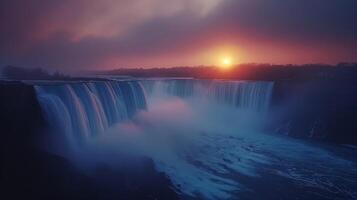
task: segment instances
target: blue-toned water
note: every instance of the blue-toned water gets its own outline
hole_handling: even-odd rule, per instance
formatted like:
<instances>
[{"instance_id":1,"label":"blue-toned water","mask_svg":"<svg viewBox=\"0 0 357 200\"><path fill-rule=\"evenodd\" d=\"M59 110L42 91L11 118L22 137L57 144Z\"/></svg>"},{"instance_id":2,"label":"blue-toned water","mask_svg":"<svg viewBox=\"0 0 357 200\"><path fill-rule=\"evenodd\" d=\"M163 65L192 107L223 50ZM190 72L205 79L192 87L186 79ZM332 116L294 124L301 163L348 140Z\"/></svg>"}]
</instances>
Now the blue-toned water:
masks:
<instances>
[{"instance_id":1,"label":"blue-toned water","mask_svg":"<svg viewBox=\"0 0 357 200\"><path fill-rule=\"evenodd\" d=\"M36 86L38 98L55 135L61 134L68 143L60 148L73 148L74 157L82 163L103 163L114 167L126 162L128 156L143 156L151 158L154 162L157 170L165 173L172 182L175 190L182 199L357 199L357 166L356 159L357 151L349 148L303 141L269 133L264 129L270 116L270 108L274 82L266 82L203 80L185 79L183 80L152 80L130 81L86 82L65 84L61 83Z\"/></svg>"},{"instance_id":2,"label":"blue-toned water","mask_svg":"<svg viewBox=\"0 0 357 200\"><path fill-rule=\"evenodd\" d=\"M166 80L147 80L142 82L149 96L163 97L168 96L174 96L187 99L188 98L194 98L200 101L208 101L220 104L225 104L242 109L260 111L264 112L268 109L271 101L274 83L273 82L259 81L230 81L208 80L183 79L179 80L172 80L168 79Z\"/></svg>"},{"instance_id":3,"label":"blue-toned water","mask_svg":"<svg viewBox=\"0 0 357 200\"><path fill-rule=\"evenodd\" d=\"M38 98L45 115L52 129L61 134L65 135L66 142L69 144L70 148L76 148L81 144L91 137L102 133L112 125L121 121L126 120L133 116L139 110L145 110L147 106L143 89L140 83L135 81L121 82L107 81L109 82L87 82L69 83L65 84L61 83L44 84L35 86Z\"/></svg>"}]
</instances>

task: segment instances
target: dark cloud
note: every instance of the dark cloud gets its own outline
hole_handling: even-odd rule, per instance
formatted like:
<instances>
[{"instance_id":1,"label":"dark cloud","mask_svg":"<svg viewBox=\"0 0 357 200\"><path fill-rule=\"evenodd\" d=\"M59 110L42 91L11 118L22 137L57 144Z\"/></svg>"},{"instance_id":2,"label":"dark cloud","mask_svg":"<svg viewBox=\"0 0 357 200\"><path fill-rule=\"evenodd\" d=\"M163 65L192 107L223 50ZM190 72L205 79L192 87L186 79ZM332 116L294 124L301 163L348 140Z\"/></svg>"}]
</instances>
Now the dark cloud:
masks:
<instances>
[{"instance_id":1,"label":"dark cloud","mask_svg":"<svg viewBox=\"0 0 357 200\"><path fill-rule=\"evenodd\" d=\"M164 65L175 65L180 56L184 59L188 58L193 53L221 43L230 43L239 45L247 49L280 49L287 54L299 53L304 52L311 55L308 60L304 55L281 55L286 57L270 59L267 53L265 60L279 62L288 61L287 57L294 57L291 61L295 62L300 57L302 62L324 62L357 61L357 27L355 21L357 17L357 1L353 0L197 0L190 1L165 0L131 1L121 1L107 0L103 1L85 0L72 1L68 0L55 1L37 0L22 1L18 0L1 0L0 5L0 65L7 64L14 64L30 66L42 66L56 68L91 68L101 66L113 59L121 64L144 66L152 63L143 63L170 55L175 62L170 63L166 57ZM325 54L329 59L321 60L321 55ZM264 54L259 56L260 60L264 62Z\"/></svg>"},{"instance_id":2,"label":"dark cloud","mask_svg":"<svg viewBox=\"0 0 357 200\"><path fill-rule=\"evenodd\" d=\"M267 0L245 0L233 1L233 0L228 3L221 6L221 12L217 12L217 18L223 22L225 21L257 34L268 35L270 34L289 39L293 37L297 39L311 39L322 38L342 40L348 39L356 41L357 31L357 26L355 26L355 20L357 16L357 1L353 0Z\"/></svg>"}]
</instances>

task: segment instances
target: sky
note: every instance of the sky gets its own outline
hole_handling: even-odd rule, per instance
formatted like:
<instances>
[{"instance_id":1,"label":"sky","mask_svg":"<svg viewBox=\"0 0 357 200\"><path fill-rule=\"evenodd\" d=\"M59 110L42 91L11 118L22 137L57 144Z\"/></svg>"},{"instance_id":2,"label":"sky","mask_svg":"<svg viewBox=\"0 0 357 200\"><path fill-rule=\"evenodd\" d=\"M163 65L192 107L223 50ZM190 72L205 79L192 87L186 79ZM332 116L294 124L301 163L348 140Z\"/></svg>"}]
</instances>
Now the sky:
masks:
<instances>
[{"instance_id":1,"label":"sky","mask_svg":"<svg viewBox=\"0 0 357 200\"><path fill-rule=\"evenodd\" d=\"M234 63L262 63L287 64L357 62L357 0L351 0L100 0L0 0L0 65L13 65L29 67L41 67L49 69L74 70L97 69L111 69L123 67L156 67L214 65L229 57Z\"/></svg>"}]
</instances>

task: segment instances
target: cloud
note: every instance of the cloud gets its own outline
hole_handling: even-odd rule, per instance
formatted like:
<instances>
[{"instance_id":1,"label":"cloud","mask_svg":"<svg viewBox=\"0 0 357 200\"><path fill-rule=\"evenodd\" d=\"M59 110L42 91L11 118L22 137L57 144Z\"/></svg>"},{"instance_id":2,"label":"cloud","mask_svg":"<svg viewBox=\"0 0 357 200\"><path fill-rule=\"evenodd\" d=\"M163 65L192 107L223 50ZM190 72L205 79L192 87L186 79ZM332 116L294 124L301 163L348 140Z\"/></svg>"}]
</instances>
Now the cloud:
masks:
<instances>
[{"instance_id":1,"label":"cloud","mask_svg":"<svg viewBox=\"0 0 357 200\"><path fill-rule=\"evenodd\" d=\"M166 62L161 65L196 64L192 56L214 46L227 43L239 46L251 54L245 59L276 62L306 62L312 61L335 62L339 60L357 60L357 28L353 20L357 18L357 2L353 0L345 0L341 1L333 0L237 0L186 0L182 1L174 0L156 0L138 1L122 0L118 1L112 0L97 1L93 0L80 0L74 1L66 0L56 1L34 0L25 1L15 0L2 0L0 4L0 22L1 26L0 39L0 64L14 64L32 66L40 66L64 69L80 69L99 67L109 67L114 65L141 66L154 65ZM263 54L270 51L280 51L286 53L274 55ZM330 57L324 61L322 57Z\"/></svg>"}]
</instances>

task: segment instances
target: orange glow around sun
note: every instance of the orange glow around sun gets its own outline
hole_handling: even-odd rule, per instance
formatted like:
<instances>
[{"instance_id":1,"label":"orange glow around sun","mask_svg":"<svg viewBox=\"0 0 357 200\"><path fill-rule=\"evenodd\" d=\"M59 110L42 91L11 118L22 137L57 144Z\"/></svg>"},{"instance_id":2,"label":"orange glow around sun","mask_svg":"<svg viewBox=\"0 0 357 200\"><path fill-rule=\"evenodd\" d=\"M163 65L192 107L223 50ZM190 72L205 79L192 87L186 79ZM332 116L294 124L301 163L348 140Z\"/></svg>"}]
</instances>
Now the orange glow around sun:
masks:
<instances>
[{"instance_id":1,"label":"orange glow around sun","mask_svg":"<svg viewBox=\"0 0 357 200\"><path fill-rule=\"evenodd\" d=\"M225 69L230 69L232 66L232 60L231 58L226 56L226 57L221 58L221 61L220 68Z\"/></svg>"},{"instance_id":2,"label":"orange glow around sun","mask_svg":"<svg viewBox=\"0 0 357 200\"><path fill-rule=\"evenodd\" d=\"M200 53L197 57L198 62L203 63L207 65L214 66L220 69L220 70L227 71L231 70L237 64L244 62L245 57L246 57L244 52L236 45L218 45L210 48L208 48L203 52Z\"/></svg>"}]
</instances>

